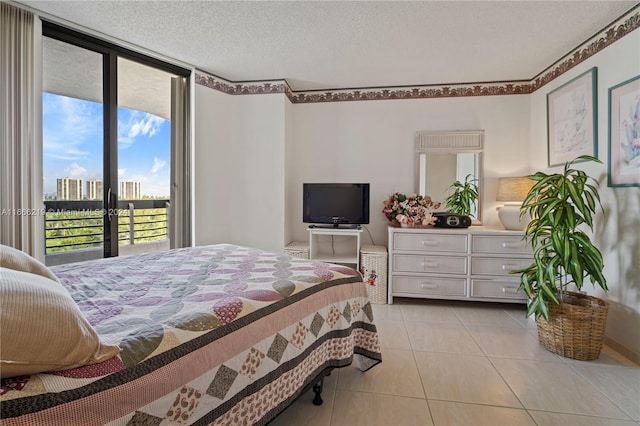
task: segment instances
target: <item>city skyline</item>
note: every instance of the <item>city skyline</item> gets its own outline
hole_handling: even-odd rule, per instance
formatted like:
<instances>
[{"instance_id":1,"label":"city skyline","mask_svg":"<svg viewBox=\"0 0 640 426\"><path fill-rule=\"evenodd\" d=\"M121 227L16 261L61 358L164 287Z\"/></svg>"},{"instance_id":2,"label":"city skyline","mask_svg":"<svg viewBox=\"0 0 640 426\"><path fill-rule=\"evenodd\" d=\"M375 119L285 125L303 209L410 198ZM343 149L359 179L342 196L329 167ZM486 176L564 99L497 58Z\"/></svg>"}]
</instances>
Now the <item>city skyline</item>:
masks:
<instances>
[{"instance_id":1,"label":"city skyline","mask_svg":"<svg viewBox=\"0 0 640 426\"><path fill-rule=\"evenodd\" d=\"M103 196L103 191L102 180L98 179L93 179L86 181L84 186L82 179L67 176L62 178L57 178L57 189L55 195L55 200L100 200ZM131 200L143 198L141 187L141 183L136 181L119 181L119 191L118 195L120 199L126 199ZM83 188L86 188L86 192L83 192Z\"/></svg>"},{"instance_id":2,"label":"city skyline","mask_svg":"<svg viewBox=\"0 0 640 426\"><path fill-rule=\"evenodd\" d=\"M43 178L45 196L57 195L57 179L64 176L85 181L102 180L103 155L102 138L102 104L44 92L43 97ZM170 121L145 112L118 107L118 181L129 181L140 182L143 191L140 195L154 197L170 197Z\"/></svg>"}]
</instances>

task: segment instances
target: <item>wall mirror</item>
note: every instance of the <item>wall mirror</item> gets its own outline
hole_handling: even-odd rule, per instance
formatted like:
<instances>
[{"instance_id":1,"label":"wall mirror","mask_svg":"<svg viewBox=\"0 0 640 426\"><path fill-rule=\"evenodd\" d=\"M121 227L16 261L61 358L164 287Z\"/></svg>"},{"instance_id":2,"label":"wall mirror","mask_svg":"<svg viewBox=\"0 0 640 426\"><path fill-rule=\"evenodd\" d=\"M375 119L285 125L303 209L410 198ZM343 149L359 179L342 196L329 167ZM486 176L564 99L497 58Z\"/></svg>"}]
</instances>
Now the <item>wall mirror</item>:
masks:
<instances>
[{"instance_id":1,"label":"wall mirror","mask_svg":"<svg viewBox=\"0 0 640 426\"><path fill-rule=\"evenodd\" d=\"M452 191L448 188L457 180L464 182L467 175L471 175L477 179L479 197L471 216L474 224L481 224L482 205L482 154L484 139L484 130L476 130L474 131L419 131L416 135L416 193L423 195L428 195L435 201L443 202Z\"/></svg>"}]
</instances>

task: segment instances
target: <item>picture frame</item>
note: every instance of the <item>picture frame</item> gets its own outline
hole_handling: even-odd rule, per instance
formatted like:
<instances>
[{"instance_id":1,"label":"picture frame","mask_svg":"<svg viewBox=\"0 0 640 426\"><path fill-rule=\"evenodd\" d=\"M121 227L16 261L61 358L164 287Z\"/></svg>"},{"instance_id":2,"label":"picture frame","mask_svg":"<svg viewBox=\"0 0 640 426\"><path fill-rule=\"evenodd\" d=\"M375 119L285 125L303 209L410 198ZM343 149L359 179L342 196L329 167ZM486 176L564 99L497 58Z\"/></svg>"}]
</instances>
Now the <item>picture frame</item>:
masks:
<instances>
[{"instance_id":1,"label":"picture frame","mask_svg":"<svg viewBox=\"0 0 640 426\"><path fill-rule=\"evenodd\" d=\"M547 121L548 163L549 167L561 165L581 155L589 155L597 158L597 67L594 67L585 72L547 94Z\"/></svg>"},{"instance_id":2,"label":"picture frame","mask_svg":"<svg viewBox=\"0 0 640 426\"><path fill-rule=\"evenodd\" d=\"M608 89L608 112L609 116L608 125L609 129L608 152L609 159L608 170L608 187L640 186L640 74Z\"/></svg>"}]
</instances>

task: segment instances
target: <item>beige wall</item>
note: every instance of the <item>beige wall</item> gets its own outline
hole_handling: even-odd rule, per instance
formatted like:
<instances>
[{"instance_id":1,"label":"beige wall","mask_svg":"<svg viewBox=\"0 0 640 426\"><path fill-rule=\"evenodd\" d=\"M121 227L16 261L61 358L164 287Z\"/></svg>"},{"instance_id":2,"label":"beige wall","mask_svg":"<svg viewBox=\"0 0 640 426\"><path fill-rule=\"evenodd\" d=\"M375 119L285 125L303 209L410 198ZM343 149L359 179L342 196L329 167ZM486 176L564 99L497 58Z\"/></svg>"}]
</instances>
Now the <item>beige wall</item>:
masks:
<instances>
[{"instance_id":1,"label":"beige wall","mask_svg":"<svg viewBox=\"0 0 640 426\"><path fill-rule=\"evenodd\" d=\"M228 242L281 251L288 241L307 241L308 235L302 217L302 183L326 181L341 182L369 182L371 186L371 222L363 236L363 244L370 244L369 232L376 244L386 244L386 220L381 212L382 202L392 191L413 192L415 183L414 134L421 130L485 130L483 201L483 223L498 226L495 197L498 177L520 175L546 169L546 93L594 66L598 66L598 122L599 156L606 165L584 165L586 170L601 181L605 215L598 215L595 238L605 257L605 272L611 290L606 297L612 302L607 333L610 343L632 357L640 353L640 188L607 188L606 181L608 127L607 88L640 73L640 30L637 30L530 95L321 103L292 105L283 94L230 96L196 85L195 204L195 244ZM586 286L589 292L602 295Z\"/></svg>"},{"instance_id":2,"label":"beige wall","mask_svg":"<svg viewBox=\"0 0 640 426\"><path fill-rule=\"evenodd\" d=\"M284 183L285 167L285 102L289 101L282 95L230 96L196 84L195 95L194 192L195 244L200 245L226 242L271 250L281 251L284 246L285 227Z\"/></svg>"},{"instance_id":3,"label":"beige wall","mask_svg":"<svg viewBox=\"0 0 640 426\"><path fill-rule=\"evenodd\" d=\"M606 336L625 346L617 349L631 351L640 357L640 187L607 187L608 153L608 89L613 86L640 74L640 30L636 30L530 95L530 126L529 147L530 167L531 171L555 172L561 169L557 167L549 169L547 165L547 139L546 94L593 67L597 67L597 94L598 158L604 163L578 166L600 182L600 194L605 212L595 218L594 241L603 253L605 265L605 275L610 290L606 296L611 303ZM589 293L603 297L602 292L589 284L582 288Z\"/></svg>"},{"instance_id":4,"label":"beige wall","mask_svg":"<svg viewBox=\"0 0 640 426\"><path fill-rule=\"evenodd\" d=\"M324 181L367 182L371 183L371 222L368 227L376 244L386 244L386 220L382 212L382 202L394 191L410 193L415 191L415 133L422 130L485 130L484 178L483 183L483 219L485 224L498 225L495 196L498 176L528 172L528 164L521 154L527 150L529 129L529 101L527 95L513 95L438 99L421 99L301 104L294 105L293 123L295 143L286 164L287 172L296 183L287 193L291 219L286 225L292 229L292 238L304 241L306 237L306 227L302 222L302 182ZM371 243L365 231L363 243Z\"/></svg>"}]
</instances>

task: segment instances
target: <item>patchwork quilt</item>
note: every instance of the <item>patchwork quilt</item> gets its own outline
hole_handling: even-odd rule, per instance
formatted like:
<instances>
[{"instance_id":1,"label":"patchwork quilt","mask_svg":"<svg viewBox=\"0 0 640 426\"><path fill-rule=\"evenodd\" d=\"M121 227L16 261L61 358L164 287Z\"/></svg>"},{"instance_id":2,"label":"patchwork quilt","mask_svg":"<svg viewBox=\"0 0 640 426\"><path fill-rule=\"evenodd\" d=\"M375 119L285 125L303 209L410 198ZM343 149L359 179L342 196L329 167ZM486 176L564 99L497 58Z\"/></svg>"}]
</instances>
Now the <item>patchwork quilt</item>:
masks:
<instances>
[{"instance_id":1,"label":"patchwork quilt","mask_svg":"<svg viewBox=\"0 0 640 426\"><path fill-rule=\"evenodd\" d=\"M348 366L355 360L363 372L381 361L380 348L371 306L360 274L347 267L294 258L287 255L227 244L221 244L76 263L52 268L104 342L118 345L121 349L119 356L98 364L62 371L3 379L0 388L0 423L4 425L132 425L189 424L208 425L265 424L286 407L327 368Z\"/></svg>"}]
</instances>

